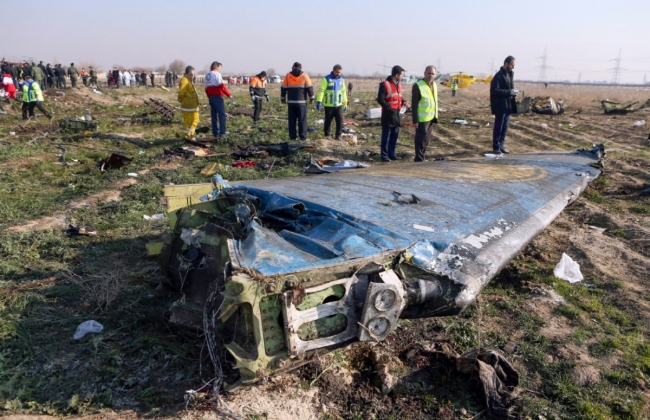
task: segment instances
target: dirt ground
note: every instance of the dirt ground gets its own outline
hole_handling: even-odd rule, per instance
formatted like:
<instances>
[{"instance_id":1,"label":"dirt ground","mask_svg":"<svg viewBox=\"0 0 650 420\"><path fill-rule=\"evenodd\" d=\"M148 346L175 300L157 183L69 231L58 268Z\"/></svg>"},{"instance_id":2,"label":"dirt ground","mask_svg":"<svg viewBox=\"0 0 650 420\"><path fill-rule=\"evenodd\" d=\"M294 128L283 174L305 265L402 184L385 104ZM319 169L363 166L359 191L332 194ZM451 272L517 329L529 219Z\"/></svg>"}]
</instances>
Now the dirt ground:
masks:
<instances>
[{"instance_id":1,"label":"dirt ground","mask_svg":"<svg viewBox=\"0 0 650 420\"><path fill-rule=\"evenodd\" d=\"M633 124L650 118L650 107L627 115L604 115L599 100L644 101L650 99L650 90L626 87L518 85L529 96L547 95L566 101L566 113L555 116L528 114L513 116L505 145L511 152L568 151L603 143L608 152L603 174L495 278L476 303L459 317L401 321L397 332L378 345L358 344L339 350L293 372L222 395L238 419L470 419L488 418L476 379L457 374L449 364L426 353L425 344L449 343L460 353L480 347L503 350L510 342L506 356L519 372L521 393L512 410L513 418L536 419L650 418L650 198L638 193L650 187L650 126ZM157 261L146 257L143 244L166 233L166 222L145 222L141 215L162 213L160 185L208 181L199 171L215 161L223 165L223 176L231 180L299 175L310 154L260 159L264 169L233 169L231 157L180 159L163 156L162 148L180 146L178 117L174 125L126 126L116 120L143 111L142 99L152 97L174 104L174 92L140 88L97 95L87 90L67 91L65 96L48 96L46 102L58 118L90 111L101 122L98 132L90 136L64 134L42 119L24 125L13 108L0 121L0 213L0 228L0 415L10 420L43 420L62 415L89 420L146 417L164 419L222 419L203 398L185 407L184 392L201 386L206 360L200 336L169 324L165 318L171 292L160 286L162 274ZM428 150L429 159L470 157L490 153L492 125L486 85L474 85L452 97L448 88L440 87L440 123L435 129ZM309 141L318 145L314 158L355 159L379 165L378 158L354 154L366 150L378 152L380 127L364 115L374 104L376 81L356 80L347 119L357 123L358 145L323 138L318 132L310 133ZM229 120L230 137L212 148L219 154L256 141L287 141L286 128L277 85L269 88L274 102L267 106L262 126L275 131L257 132L243 114ZM67 280L66 272L99 277L111 271L123 280L115 299L105 306ZM389 371L399 382L391 393L382 395L370 354L378 349L390 356ZM552 270L564 252L579 263L585 280L574 286L553 277ZM112 150L125 150L134 160L130 166L100 175L93 164ZM77 324L88 318L104 323L107 333L77 342L70 339ZM62 232L68 223L93 225L100 232L97 238L67 238ZM396 153L406 160L413 160L413 127L404 126ZM74 166L57 165L56 143L70 143L68 154L84 163ZM227 104L228 111L250 108L245 87L235 87L235 101ZM209 124L208 109L202 107L200 127ZM55 285L29 286L54 275ZM314 122L324 116L310 110L310 126L321 128ZM126 178L126 172L138 172L138 178ZM467 126L453 123L457 119L467 120ZM47 131L47 138L32 141Z\"/></svg>"}]
</instances>

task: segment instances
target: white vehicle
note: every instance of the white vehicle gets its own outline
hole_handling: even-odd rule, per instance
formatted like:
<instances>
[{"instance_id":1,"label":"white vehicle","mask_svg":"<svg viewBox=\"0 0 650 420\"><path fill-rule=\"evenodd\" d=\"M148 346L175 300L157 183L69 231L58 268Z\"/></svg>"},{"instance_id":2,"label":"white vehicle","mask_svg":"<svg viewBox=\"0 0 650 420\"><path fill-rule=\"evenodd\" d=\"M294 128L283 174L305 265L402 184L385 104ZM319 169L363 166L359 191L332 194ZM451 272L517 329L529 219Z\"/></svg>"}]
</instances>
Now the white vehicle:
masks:
<instances>
[{"instance_id":1,"label":"white vehicle","mask_svg":"<svg viewBox=\"0 0 650 420\"><path fill-rule=\"evenodd\" d=\"M270 77L270 83L275 83L279 84L282 83L282 78L278 75L274 75Z\"/></svg>"}]
</instances>

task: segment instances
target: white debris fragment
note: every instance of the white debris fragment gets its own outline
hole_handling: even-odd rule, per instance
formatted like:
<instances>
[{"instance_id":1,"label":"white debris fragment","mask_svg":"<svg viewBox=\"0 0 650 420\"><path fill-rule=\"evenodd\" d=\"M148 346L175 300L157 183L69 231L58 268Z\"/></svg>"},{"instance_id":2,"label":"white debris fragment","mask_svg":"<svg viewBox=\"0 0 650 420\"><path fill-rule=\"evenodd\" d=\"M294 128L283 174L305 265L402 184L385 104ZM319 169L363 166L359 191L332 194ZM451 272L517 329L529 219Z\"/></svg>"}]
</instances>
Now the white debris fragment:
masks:
<instances>
[{"instance_id":1,"label":"white debris fragment","mask_svg":"<svg viewBox=\"0 0 650 420\"><path fill-rule=\"evenodd\" d=\"M647 123L646 122L645 120L640 120L635 122L634 121L633 126L643 126Z\"/></svg>"},{"instance_id":2,"label":"white debris fragment","mask_svg":"<svg viewBox=\"0 0 650 420\"><path fill-rule=\"evenodd\" d=\"M413 224L413 228L418 230L430 232L435 232L434 228L429 226L421 225L417 224Z\"/></svg>"},{"instance_id":3,"label":"white debris fragment","mask_svg":"<svg viewBox=\"0 0 650 420\"><path fill-rule=\"evenodd\" d=\"M154 214L150 216L146 215L142 215L145 220L159 220L164 219L165 215L163 214Z\"/></svg>"},{"instance_id":4,"label":"white debris fragment","mask_svg":"<svg viewBox=\"0 0 650 420\"><path fill-rule=\"evenodd\" d=\"M127 176L130 177L138 177L138 174L136 173L127 173Z\"/></svg>"},{"instance_id":5,"label":"white debris fragment","mask_svg":"<svg viewBox=\"0 0 650 420\"><path fill-rule=\"evenodd\" d=\"M86 334L91 333L100 333L103 329L103 325L94 320L90 320L82 323L78 326L74 335L72 339L78 340L85 336Z\"/></svg>"},{"instance_id":6,"label":"white debris fragment","mask_svg":"<svg viewBox=\"0 0 650 420\"><path fill-rule=\"evenodd\" d=\"M561 258L559 262L554 269L553 273L555 277L560 279L565 280L571 283L579 282L583 280L583 276L580 270L579 264L571 259L566 253L563 253Z\"/></svg>"}]
</instances>

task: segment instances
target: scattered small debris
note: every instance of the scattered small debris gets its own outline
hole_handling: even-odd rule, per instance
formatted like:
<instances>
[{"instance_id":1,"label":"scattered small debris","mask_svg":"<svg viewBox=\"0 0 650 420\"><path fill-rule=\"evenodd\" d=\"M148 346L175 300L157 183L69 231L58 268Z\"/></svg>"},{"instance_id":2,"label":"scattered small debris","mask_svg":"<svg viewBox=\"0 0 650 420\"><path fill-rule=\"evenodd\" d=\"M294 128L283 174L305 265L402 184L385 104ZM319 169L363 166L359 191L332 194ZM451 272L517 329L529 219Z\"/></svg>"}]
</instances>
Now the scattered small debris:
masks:
<instances>
[{"instance_id":1,"label":"scattered small debris","mask_svg":"<svg viewBox=\"0 0 650 420\"><path fill-rule=\"evenodd\" d=\"M256 166L256 162L252 161L238 161L232 163L232 166L236 168L253 168Z\"/></svg>"},{"instance_id":2,"label":"scattered small debris","mask_svg":"<svg viewBox=\"0 0 650 420\"><path fill-rule=\"evenodd\" d=\"M642 126L646 125L646 121L644 120L640 120L635 122L634 121L633 126Z\"/></svg>"},{"instance_id":3,"label":"scattered small debris","mask_svg":"<svg viewBox=\"0 0 650 420\"><path fill-rule=\"evenodd\" d=\"M98 231L94 228L89 226L74 226L73 224L69 224L68 228L65 232L66 235L71 236L96 236Z\"/></svg>"},{"instance_id":4,"label":"scattered small debris","mask_svg":"<svg viewBox=\"0 0 650 420\"><path fill-rule=\"evenodd\" d=\"M90 320L82 323L78 326L74 335L72 339L78 340L82 338L89 333L100 333L103 329L103 325L94 320Z\"/></svg>"},{"instance_id":5,"label":"scattered small debris","mask_svg":"<svg viewBox=\"0 0 650 420\"><path fill-rule=\"evenodd\" d=\"M118 169L125 166L129 165L131 163L132 159L117 153L112 153L109 157L103 159L98 162L97 166L101 172L105 172L108 169Z\"/></svg>"},{"instance_id":6,"label":"scattered small debris","mask_svg":"<svg viewBox=\"0 0 650 420\"><path fill-rule=\"evenodd\" d=\"M601 234L602 234L608 229L590 225L588 225L588 228L596 231Z\"/></svg>"},{"instance_id":7,"label":"scattered small debris","mask_svg":"<svg viewBox=\"0 0 650 420\"><path fill-rule=\"evenodd\" d=\"M127 176L130 177L138 177L138 174L136 173L127 173Z\"/></svg>"},{"instance_id":8,"label":"scattered small debris","mask_svg":"<svg viewBox=\"0 0 650 420\"><path fill-rule=\"evenodd\" d=\"M566 253L563 253L561 259L554 269L553 273L555 277L560 279L565 280L571 283L579 282L583 280L583 276L580 270L579 264L571 259Z\"/></svg>"},{"instance_id":9,"label":"scattered small debris","mask_svg":"<svg viewBox=\"0 0 650 420\"><path fill-rule=\"evenodd\" d=\"M146 215L142 215L145 220L161 220L165 218L165 214L161 214L163 213L159 214L154 214L150 216Z\"/></svg>"},{"instance_id":10,"label":"scattered small debris","mask_svg":"<svg viewBox=\"0 0 650 420\"><path fill-rule=\"evenodd\" d=\"M467 121L462 119L457 119L453 121L454 124L465 125L467 125Z\"/></svg>"},{"instance_id":11,"label":"scattered small debris","mask_svg":"<svg viewBox=\"0 0 650 420\"><path fill-rule=\"evenodd\" d=\"M412 224L413 228L418 230L430 232L434 233L435 231L436 230L432 227L423 225L416 224Z\"/></svg>"}]
</instances>

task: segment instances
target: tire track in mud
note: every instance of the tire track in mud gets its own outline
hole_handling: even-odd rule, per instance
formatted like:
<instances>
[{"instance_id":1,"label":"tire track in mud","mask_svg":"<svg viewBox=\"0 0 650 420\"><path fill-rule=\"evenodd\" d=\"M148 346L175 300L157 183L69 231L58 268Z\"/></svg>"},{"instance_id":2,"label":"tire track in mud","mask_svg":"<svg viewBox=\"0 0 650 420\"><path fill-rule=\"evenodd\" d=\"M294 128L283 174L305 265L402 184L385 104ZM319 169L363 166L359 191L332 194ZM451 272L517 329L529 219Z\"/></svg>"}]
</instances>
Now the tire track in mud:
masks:
<instances>
[{"instance_id":1,"label":"tire track in mud","mask_svg":"<svg viewBox=\"0 0 650 420\"><path fill-rule=\"evenodd\" d=\"M575 143L574 148L582 145L582 143L589 143L589 145L594 143L592 136L582 134L578 132L574 132L567 129L562 129L550 126L549 124L547 128L539 127L533 124L527 122L525 123L520 123L519 125L527 128L536 132L537 132L536 128L539 128L545 132L549 134L558 138L563 137L569 141L577 142Z\"/></svg>"},{"instance_id":2,"label":"tire track in mud","mask_svg":"<svg viewBox=\"0 0 650 420\"><path fill-rule=\"evenodd\" d=\"M564 150L543 140L539 138L535 138L528 135L518 130L509 130L506 139L506 143L509 137L513 138L522 142L529 148L526 152L530 151L537 152L541 150Z\"/></svg>"},{"instance_id":3,"label":"tire track in mud","mask_svg":"<svg viewBox=\"0 0 650 420\"><path fill-rule=\"evenodd\" d=\"M557 138L538 131L534 130L519 123L520 124L511 124L509 130L522 131L537 138L542 139L546 142L551 144L563 150L570 149L575 149L576 145L569 143Z\"/></svg>"},{"instance_id":4,"label":"tire track in mud","mask_svg":"<svg viewBox=\"0 0 650 420\"><path fill-rule=\"evenodd\" d=\"M443 135L450 140L458 147L475 152L481 150L482 146L468 141L462 138L459 134L454 131L443 126L438 125L435 131Z\"/></svg>"}]
</instances>

